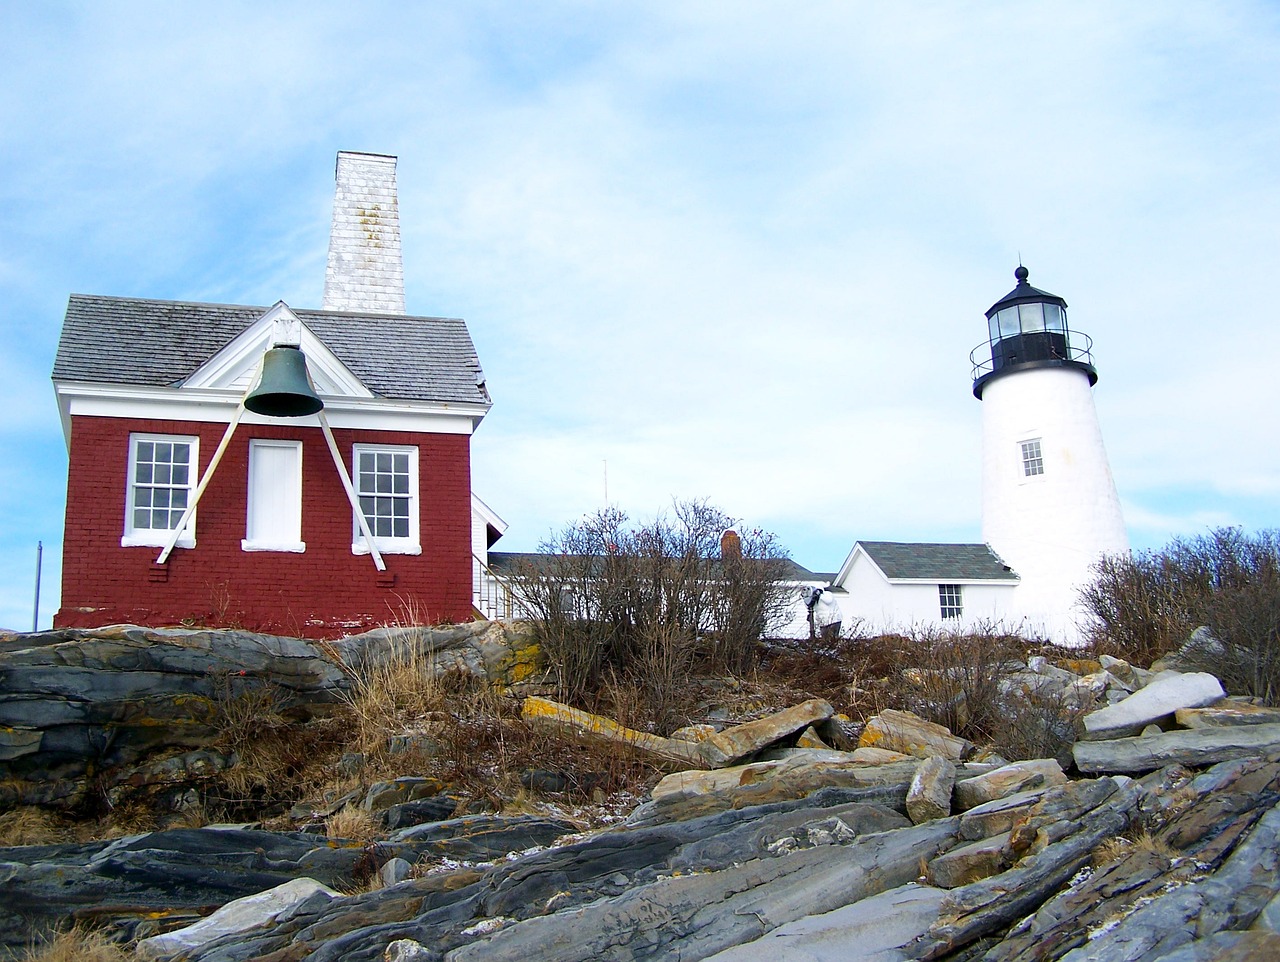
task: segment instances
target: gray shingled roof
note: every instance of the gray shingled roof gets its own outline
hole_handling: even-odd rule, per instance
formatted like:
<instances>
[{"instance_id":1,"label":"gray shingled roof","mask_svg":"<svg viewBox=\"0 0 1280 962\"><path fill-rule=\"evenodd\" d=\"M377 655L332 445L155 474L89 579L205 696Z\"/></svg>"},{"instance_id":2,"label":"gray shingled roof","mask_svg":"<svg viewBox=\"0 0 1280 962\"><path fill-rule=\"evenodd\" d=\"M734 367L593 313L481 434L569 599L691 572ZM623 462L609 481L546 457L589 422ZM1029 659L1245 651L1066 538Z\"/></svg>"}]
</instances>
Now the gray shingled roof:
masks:
<instances>
[{"instance_id":1,"label":"gray shingled roof","mask_svg":"<svg viewBox=\"0 0 1280 962\"><path fill-rule=\"evenodd\" d=\"M1018 580L1019 576L1014 572L985 544L894 543L890 542L858 541L864 550L889 579L915 579L940 582L978 580Z\"/></svg>"},{"instance_id":2,"label":"gray shingled roof","mask_svg":"<svg viewBox=\"0 0 1280 962\"><path fill-rule=\"evenodd\" d=\"M489 551L488 556L488 568L496 574L504 576L513 576L531 568L538 570L546 566L555 555L533 552L517 552ZM788 558L777 560L779 580L796 581L830 582L835 576L831 573L817 573L809 570Z\"/></svg>"},{"instance_id":3,"label":"gray shingled roof","mask_svg":"<svg viewBox=\"0 0 1280 962\"><path fill-rule=\"evenodd\" d=\"M263 307L194 303L72 294L70 298L53 370L54 380L176 387L269 309ZM294 309L294 313L375 395L392 399L485 404L490 399L481 387L483 375L469 334L462 320L386 314L364 314Z\"/></svg>"}]
</instances>

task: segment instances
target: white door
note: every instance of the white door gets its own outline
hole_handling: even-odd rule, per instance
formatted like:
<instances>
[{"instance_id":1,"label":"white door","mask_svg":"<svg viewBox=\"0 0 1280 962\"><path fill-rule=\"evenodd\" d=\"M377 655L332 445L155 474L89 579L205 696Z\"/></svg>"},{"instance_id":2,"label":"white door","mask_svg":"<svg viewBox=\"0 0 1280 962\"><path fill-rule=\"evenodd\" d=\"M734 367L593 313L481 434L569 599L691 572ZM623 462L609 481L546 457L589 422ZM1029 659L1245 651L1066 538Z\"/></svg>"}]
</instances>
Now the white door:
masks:
<instances>
[{"instance_id":1,"label":"white door","mask_svg":"<svg viewBox=\"0 0 1280 962\"><path fill-rule=\"evenodd\" d=\"M254 439L250 441L246 539L241 543L244 550L304 551L305 545L301 539L302 442Z\"/></svg>"}]
</instances>

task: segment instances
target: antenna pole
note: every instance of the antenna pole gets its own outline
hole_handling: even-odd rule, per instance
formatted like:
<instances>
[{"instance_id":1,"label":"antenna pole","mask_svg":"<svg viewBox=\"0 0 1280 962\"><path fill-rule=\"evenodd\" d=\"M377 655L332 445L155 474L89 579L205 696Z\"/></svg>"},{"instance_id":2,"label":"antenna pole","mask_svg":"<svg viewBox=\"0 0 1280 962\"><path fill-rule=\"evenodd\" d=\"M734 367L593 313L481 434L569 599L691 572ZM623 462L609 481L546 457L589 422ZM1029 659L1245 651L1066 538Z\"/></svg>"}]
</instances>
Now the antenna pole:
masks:
<instances>
[{"instance_id":1,"label":"antenna pole","mask_svg":"<svg viewBox=\"0 0 1280 962\"><path fill-rule=\"evenodd\" d=\"M40 589L41 581L42 555L42 541L38 541L37 550L35 587L32 630L34 634L38 629Z\"/></svg>"},{"instance_id":2,"label":"antenna pole","mask_svg":"<svg viewBox=\"0 0 1280 962\"><path fill-rule=\"evenodd\" d=\"M607 508L609 502L608 495L608 482L607 463L607 459L603 460L604 499L604 503Z\"/></svg>"}]
</instances>

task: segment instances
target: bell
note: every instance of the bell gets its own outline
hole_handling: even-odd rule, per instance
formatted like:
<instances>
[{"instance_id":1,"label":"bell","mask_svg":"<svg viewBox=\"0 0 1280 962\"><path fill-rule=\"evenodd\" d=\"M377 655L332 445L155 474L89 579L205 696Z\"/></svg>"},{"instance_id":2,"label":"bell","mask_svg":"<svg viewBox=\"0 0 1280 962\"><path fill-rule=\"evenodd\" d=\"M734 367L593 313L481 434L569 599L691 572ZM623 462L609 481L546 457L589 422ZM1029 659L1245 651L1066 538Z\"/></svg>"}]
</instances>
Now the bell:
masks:
<instances>
[{"instance_id":1,"label":"bell","mask_svg":"<svg viewBox=\"0 0 1280 962\"><path fill-rule=\"evenodd\" d=\"M290 346L270 348L264 356L261 377L257 386L245 398L244 407L251 412L270 417L300 417L317 413L323 409L323 403L314 391L307 370L305 356L299 348Z\"/></svg>"}]
</instances>

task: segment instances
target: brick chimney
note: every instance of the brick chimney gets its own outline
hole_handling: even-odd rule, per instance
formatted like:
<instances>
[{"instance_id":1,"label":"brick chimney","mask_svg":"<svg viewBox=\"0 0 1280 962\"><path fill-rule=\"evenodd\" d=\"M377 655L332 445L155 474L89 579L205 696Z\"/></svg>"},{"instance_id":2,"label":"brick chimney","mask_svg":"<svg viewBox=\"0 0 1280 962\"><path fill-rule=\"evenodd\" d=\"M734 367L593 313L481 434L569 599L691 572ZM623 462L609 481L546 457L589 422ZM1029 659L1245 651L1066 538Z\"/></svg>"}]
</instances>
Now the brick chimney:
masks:
<instances>
[{"instance_id":1,"label":"brick chimney","mask_svg":"<svg viewBox=\"0 0 1280 962\"><path fill-rule=\"evenodd\" d=\"M325 310L362 312L405 313L404 284L396 182L396 156L341 151L337 154L335 199L323 301Z\"/></svg>"}]
</instances>

